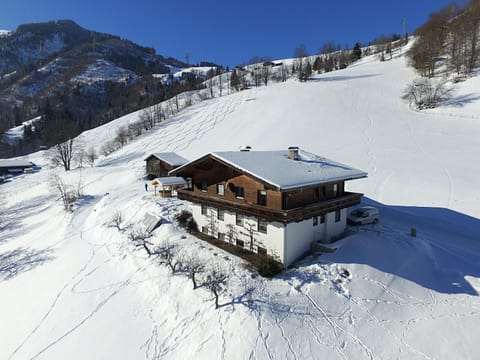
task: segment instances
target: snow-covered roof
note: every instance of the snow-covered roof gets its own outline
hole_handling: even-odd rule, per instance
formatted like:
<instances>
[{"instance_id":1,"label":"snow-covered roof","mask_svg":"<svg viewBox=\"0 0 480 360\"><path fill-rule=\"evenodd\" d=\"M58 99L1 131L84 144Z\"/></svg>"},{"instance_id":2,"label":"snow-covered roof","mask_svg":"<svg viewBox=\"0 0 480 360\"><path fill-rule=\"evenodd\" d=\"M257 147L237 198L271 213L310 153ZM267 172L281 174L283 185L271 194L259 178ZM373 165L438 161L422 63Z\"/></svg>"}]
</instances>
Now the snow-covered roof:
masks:
<instances>
[{"instance_id":1,"label":"snow-covered roof","mask_svg":"<svg viewBox=\"0 0 480 360\"><path fill-rule=\"evenodd\" d=\"M0 166L1 168L20 167L31 167L36 165L31 162L23 160L4 160L0 159Z\"/></svg>"},{"instance_id":2,"label":"snow-covered roof","mask_svg":"<svg viewBox=\"0 0 480 360\"><path fill-rule=\"evenodd\" d=\"M155 178L152 182L153 185L167 186L180 185L185 185L188 183L187 182L184 178L180 177L161 177L159 178Z\"/></svg>"},{"instance_id":3,"label":"snow-covered roof","mask_svg":"<svg viewBox=\"0 0 480 360\"><path fill-rule=\"evenodd\" d=\"M214 152L205 156L206 157L211 156L258 179L270 184L280 190L285 190L341 180L348 180L362 178L367 176L366 172L351 167L302 150L298 151L297 160L289 159L289 150L282 150L278 151L243 151L221 152ZM170 172L176 174L180 170L187 167L191 163L200 161L202 157Z\"/></svg>"},{"instance_id":4,"label":"snow-covered roof","mask_svg":"<svg viewBox=\"0 0 480 360\"><path fill-rule=\"evenodd\" d=\"M162 153L154 153L150 154L147 158L144 159L145 161L149 159L151 156L155 156L156 158L165 162L172 166L180 166L185 164L188 163L188 160L173 152L164 152Z\"/></svg>"}]
</instances>

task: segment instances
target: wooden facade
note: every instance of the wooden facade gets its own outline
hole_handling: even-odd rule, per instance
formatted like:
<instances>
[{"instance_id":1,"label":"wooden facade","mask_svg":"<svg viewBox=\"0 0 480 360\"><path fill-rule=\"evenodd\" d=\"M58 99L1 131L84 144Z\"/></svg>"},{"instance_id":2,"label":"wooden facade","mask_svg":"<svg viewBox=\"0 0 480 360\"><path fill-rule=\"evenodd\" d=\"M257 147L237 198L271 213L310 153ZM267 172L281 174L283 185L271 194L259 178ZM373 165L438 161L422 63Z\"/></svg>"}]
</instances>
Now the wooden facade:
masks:
<instances>
[{"instance_id":1,"label":"wooden facade","mask_svg":"<svg viewBox=\"0 0 480 360\"><path fill-rule=\"evenodd\" d=\"M153 178L158 177L164 177L168 176L168 172L174 169L174 167L166 162L159 159L153 155L151 155L146 161L146 171L148 176L153 179Z\"/></svg>"},{"instance_id":2,"label":"wooden facade","mask_svg":"<svg viewBox=\"0 0 480 360\"><path fill-rule=\"evenodd\" d=\"M214 207L223 208L273 221L279 221L285 223L302 220L344 208L359 204L362 194L349 193L344 191L344 181L331 182L281 191L264 181L211 157L208 157L181 170L176 174L190 179L191 188L178 191L178 198Z\"/></svg>"},{"instance_id":3,"label":"wooden facade","mask_svg":"<svg viewBox=\"0 0 480 360\"><path fill-rule=\"evenodd\" d=\"M182 165L188 161L182 158L177 155L173 153L161 153L159 154L151 154L145 159L146 163L146 173L148 178L152 179L162 177L167 177L169 172L174 169ZM161 156L165 154L165 157Z\"/></svg>"}]
</instances>

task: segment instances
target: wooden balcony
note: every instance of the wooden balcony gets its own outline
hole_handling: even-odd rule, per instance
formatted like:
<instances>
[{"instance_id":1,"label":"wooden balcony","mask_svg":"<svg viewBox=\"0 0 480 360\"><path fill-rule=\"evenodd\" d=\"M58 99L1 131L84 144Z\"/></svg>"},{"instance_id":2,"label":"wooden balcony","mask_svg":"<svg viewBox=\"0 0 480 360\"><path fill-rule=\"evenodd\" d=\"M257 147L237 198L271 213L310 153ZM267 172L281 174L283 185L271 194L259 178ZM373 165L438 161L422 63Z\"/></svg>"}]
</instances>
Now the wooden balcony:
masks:
<instances>
[{"instance_id":1,"label":"wooden balcony","mask_svg":"<svg viewBox=\"0 0 480 360\"><path fill-rule=\"evenodd\" d=\"M246 215L265 219L269 221L276 221L284 223L288 223L297 221L301 221L312 217L329 213L333 211L345 208L359 204L363 194L345 192L342 196L297 208L286 210L271 209L267 207L255 204L235 202L217 198L202 194L195 193L189 190L178 190L178 198L195 203L241 213Z\"/></svg>"}]
</instances>

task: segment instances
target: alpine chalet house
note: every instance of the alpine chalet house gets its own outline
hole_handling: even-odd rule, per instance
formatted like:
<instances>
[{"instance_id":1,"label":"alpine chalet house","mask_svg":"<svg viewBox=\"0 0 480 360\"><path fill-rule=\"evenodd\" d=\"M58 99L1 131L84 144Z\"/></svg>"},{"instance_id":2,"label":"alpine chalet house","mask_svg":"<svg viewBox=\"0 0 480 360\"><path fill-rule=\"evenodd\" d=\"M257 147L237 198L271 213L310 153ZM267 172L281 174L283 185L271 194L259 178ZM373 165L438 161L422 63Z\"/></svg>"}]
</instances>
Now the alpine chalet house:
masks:
<instances>
[{"instance_id":1,"label":"alpine chalet house","mask_svg":"<svg viewBox=\"0 0 480 360\"><path fill-rule=\"evenodd\" d=\"M188 160L184 158L173 152L165 152L163 153L153 153L143 160L146 161L146 172L149 178L152 179L158 177L168 177L168 172L182 165L187 164Z\"/></svg>"},{"instance_id":2,"label":"alpine chalet house","mask_svg":"<svg viewBox=\"0 0 480 360\"><path fill-rule=\"evenodd\" d=\"M345 231L346 225L347 208L360 203L362 194L345 191L345 181L367 177L367 173L299 149L295 146L283 151L251 151L247 148L234 152L214 152L187 163L172 171L168 174L186 178L189 187L178 191L178 198L192 202L192 216L202 231L216 238L230 242L254 252L275 256L287 267L310 250L312 242L330 243Z\"/></svg>"}]
</instances>

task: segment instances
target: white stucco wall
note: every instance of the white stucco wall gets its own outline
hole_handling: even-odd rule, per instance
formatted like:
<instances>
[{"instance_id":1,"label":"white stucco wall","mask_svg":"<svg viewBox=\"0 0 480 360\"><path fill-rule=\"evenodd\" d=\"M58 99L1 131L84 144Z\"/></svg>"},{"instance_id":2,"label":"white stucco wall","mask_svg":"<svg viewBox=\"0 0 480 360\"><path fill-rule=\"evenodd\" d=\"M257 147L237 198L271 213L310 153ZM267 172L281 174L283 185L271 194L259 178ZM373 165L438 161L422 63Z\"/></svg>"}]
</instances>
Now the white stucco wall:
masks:
<instances>
[{"instance_id":1,"label":"white stucco wall","mask_svg":"<svg viewBox=\"0 0 480 360\"><path fill-rule=\"evenodd\" d=\"M250 243L249 224L253 224L255 245L261 246L267 249L267 255L278 256L283 263L284 257L284 241L285 227L282 223L276 222L269 222L267 228L267 233L257 232L257 218L244 216L244 226L240 226L236 225L236 213L224 210L224 220L217 220L217 208L208 208L207 214L213 209L215 224L214 234L211 233L211 220L210 215L201 215L201 205L197 204L192 204L192 214L197 224L200 231L202 231L202 227L207 227L211 236L218 237L218 232L225 234L225 241L228 241L228 236L229 230L228 223L234 226L235 235L238 239L243 240L245 244L245 248L249 249ZM257 251L256 246L253 251Z\"/></svg>"},{"instance_id":2,"label":"white stucco wall","mask_svg":"<svg viewBox=\"0 0 480 360\"><path fill-rule=\"evenodd\" d=\"M344 231L346 227L346 221L347 209L341 209L341 217L339 222L335 222L335 212L329 213L325 215L325 223L321 224L319 219L317 226L313 226L313 220L312 218L299 222L290 223L286 225L276 222L269 222L267 228L267 233L262 233L257 231L257 218L244 216L244 226L240 226L236 225L236 213L224 210L224 221L217 219L217 208L207 208L207 215L201 214L201 205L197 204L192 204L192 214L201 232L203 227L208 228L208 234L217 238L219 232L225 234L225 241L228 241L229 224L234 225L235 237L245 242L245 248L249 249L250 241L249 228L248 224L253 224L255 240L259 246L266 248L269 255L276 255L287 266L309 251L313 241L320 241L326 243L330 242ZM213 235L211 227L212 222L210 213L213 209L214 224ZM253 251L257 251L256 246Z\"/></svg>"},{"instance_id":3,"label":"white stucco wall","mask_svg":"<svg viewBox=\"0 0 480 360\"><path fill-rule=\"evenodd\" d=\"M339 222L335 222L335 212L325 214L325 223L320 223L320 217L318 217L318 224L314 227L312 218L299 222L295 222L287 224L286 229L286 244L284 264L288 266L310 250L312 242L317 241L325 243L330 243L336 237L343 233L346 227L346 220L347 210L342 208Z\"/></svg>"}]
</instances>

